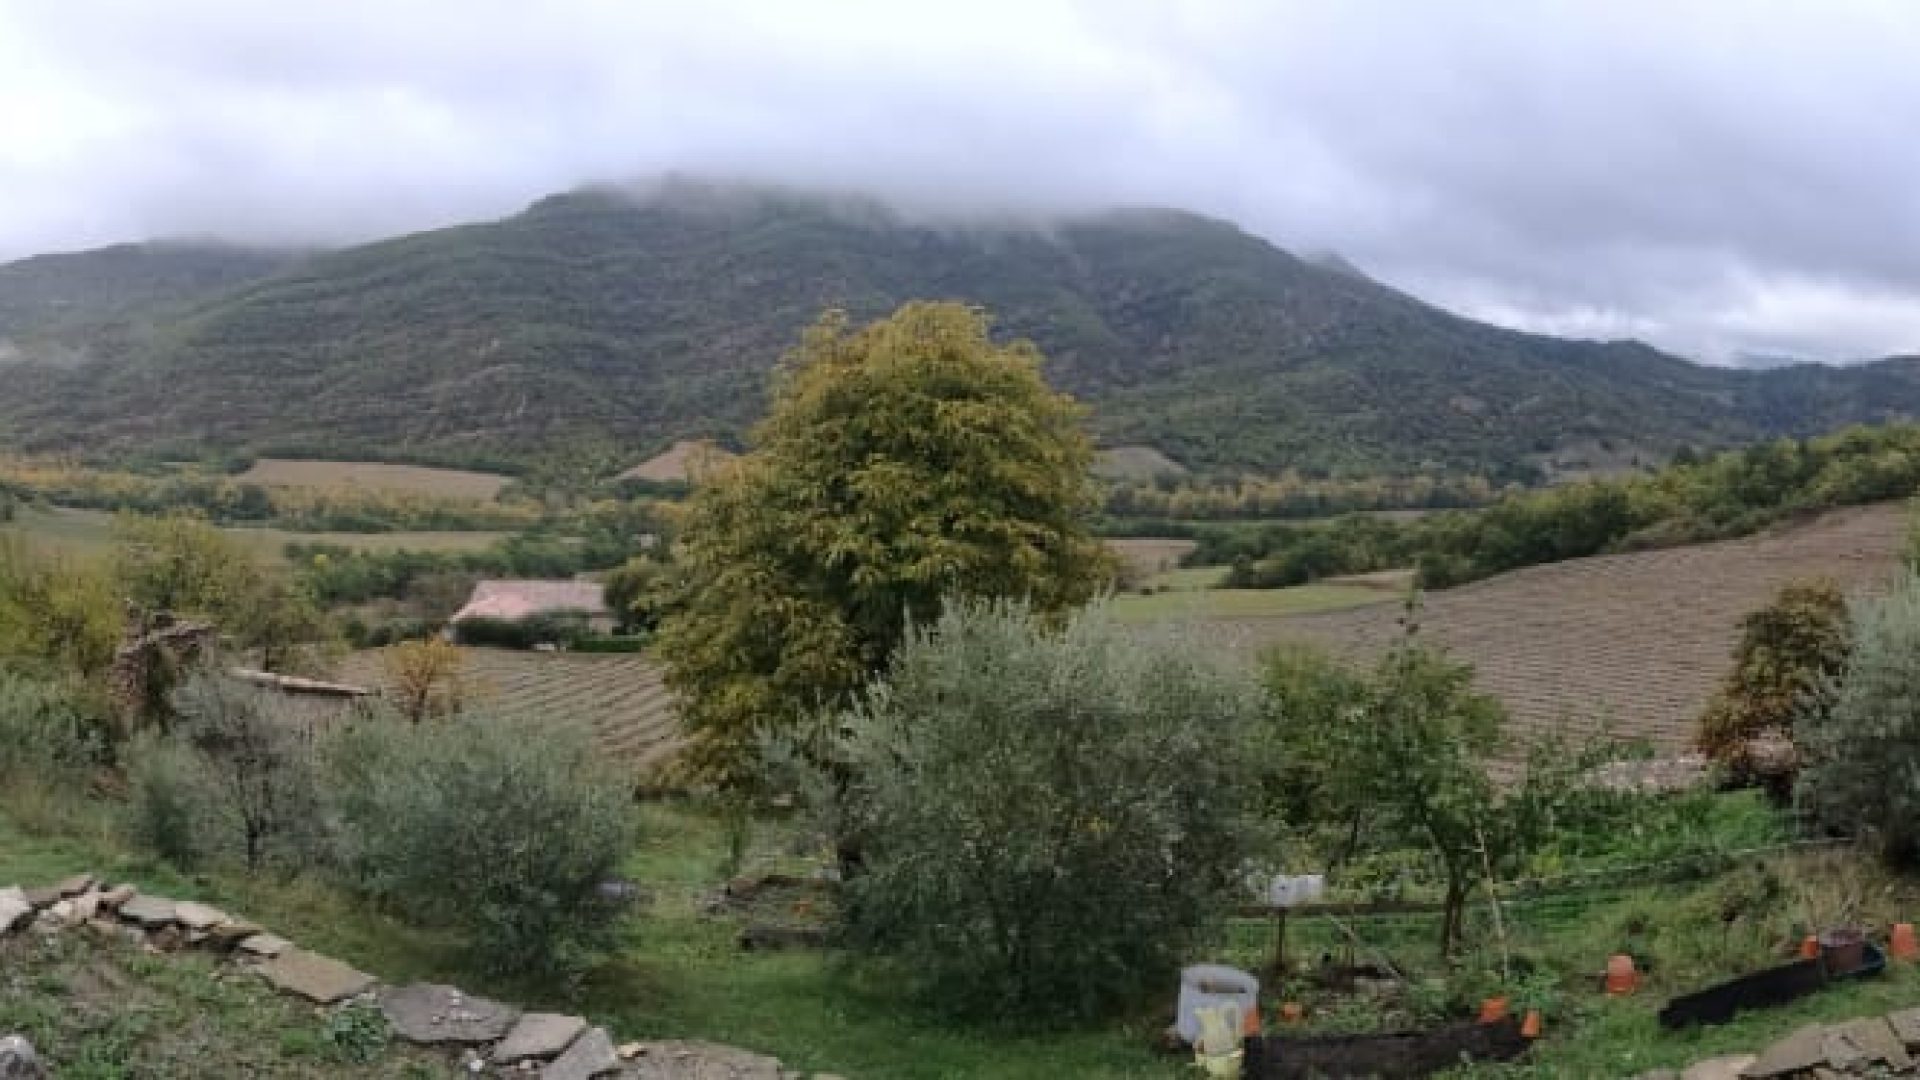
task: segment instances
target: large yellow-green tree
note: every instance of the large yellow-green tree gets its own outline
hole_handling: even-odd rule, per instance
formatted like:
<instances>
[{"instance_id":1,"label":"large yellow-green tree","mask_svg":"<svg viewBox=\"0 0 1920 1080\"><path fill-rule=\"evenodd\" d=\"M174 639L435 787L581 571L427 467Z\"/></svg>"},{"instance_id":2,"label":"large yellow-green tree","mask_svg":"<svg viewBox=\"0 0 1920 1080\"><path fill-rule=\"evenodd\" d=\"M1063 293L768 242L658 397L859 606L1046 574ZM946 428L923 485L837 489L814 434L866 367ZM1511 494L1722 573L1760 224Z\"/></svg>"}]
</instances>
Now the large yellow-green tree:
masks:
<instances>
[{"instance_id":1,"label":"large yellow-green tree","mask_svg":"<svg viewBox=\"0 0 1920 1080\"><path fill-rule=\"evenodd\" d=\"M661 629L659 643L691 742L687 760L698 775L731 788L751 786L763 737L774 732L813 746L822 710L844 704L885 662L911 623L932 622L946 597L1021 598L1043 613L1082 604L1111 580L1112 560L1085 525L1095 497L1088 475L1092 449L1080 426L1082 409L1042 379L1040 352L1027 342L995 343L985 313L957 303L912 303L883 320L856 329L837 311L823 316L776 372L772 411L756 431L752 452L710 477L686 507L675 564L685 594Z\"/></svg>"}]
</instances>

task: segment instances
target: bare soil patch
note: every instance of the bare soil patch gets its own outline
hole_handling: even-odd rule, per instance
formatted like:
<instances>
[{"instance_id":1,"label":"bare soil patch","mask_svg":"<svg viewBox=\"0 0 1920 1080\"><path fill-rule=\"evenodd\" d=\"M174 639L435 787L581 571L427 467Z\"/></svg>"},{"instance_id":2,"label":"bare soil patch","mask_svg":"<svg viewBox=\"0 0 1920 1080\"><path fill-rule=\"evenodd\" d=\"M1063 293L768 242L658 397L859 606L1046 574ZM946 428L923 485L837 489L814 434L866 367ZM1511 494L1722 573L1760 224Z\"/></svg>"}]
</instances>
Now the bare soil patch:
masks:
<instances>
[{"instance_id":1,"label":"bare soil patch","mask_svg":"<svg viewBox=\"0 0 1920 1080\"><path fill-rule=\"evenodd\" d=\"M260 458L236 480L268 486L323 488L349 488L396 493L487 500L495 498L511 478L497 474L386 463Z\"/></svg>"}]
</instances>

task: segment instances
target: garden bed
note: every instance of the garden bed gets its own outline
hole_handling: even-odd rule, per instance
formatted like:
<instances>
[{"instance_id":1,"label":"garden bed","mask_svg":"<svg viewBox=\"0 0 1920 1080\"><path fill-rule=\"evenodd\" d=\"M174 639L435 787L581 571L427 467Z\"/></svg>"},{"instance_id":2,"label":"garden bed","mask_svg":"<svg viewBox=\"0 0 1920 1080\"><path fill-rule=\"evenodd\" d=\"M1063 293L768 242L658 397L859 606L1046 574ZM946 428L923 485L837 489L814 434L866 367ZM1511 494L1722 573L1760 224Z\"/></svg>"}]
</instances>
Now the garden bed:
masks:
<instances>
[{"instance_id":1,"label":"garden bed","mask_svg":"<svg viewBox=\"0 0 1920 1080\"><path fill-rule=\"evenodd\" d=\"M1308 1078L1423 1077L1460 1065L1464 1061L1509 1061L1526 1052L1532 1042L1521 1034L1519 1021L1509 1018L1493 1023L1462 1023L1428 1030L1385 1033L1287 1037L1273 1036L1250 1040L1244 1076L1249 1080L1304 1080Z\"/></svg>"}]
</instances>

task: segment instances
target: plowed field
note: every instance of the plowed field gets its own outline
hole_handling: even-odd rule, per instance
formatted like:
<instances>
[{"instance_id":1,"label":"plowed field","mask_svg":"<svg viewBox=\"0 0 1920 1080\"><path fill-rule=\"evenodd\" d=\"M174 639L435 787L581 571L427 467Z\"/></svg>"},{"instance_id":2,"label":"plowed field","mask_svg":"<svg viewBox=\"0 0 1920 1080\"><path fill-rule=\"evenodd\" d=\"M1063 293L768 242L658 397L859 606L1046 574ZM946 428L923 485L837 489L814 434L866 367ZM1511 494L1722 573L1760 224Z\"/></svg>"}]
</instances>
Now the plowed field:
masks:
<instances>
[{"instance_id":1,"label":"plowed field","mask_svg":"<svg viewBox=\"0 0 1920 1080\"><path fill-rule=\"evenodd\" d=\"M462 648L467 673L482 703L532 717L582 721L591 728L601 748L621 762L639 768L658 764L672 753L678 736L671 697L661 680L660 668L644 655L522 652L498 649ZM340 665L339 678L359 685L382 688L385 678L378 651L355 653Z\"/></svg>"},{"instance_id":2,"label":"plowed field","mask_svg":"<svg viewBox=\"0 0 1920 1080\"><path fill-rule=\"evenodd\" d=\"M1526 569L1424 598L1422 635L1476 666L1481 687L1505 701L1512 715L1516 743L1545 732L1587 733L1608 729L1622 737L1647 739L1665 754L1687 749L1695 720L1729 666L1740 619L1791 580L1825 574L1850 591L1881 586L1899 566L1908 519L1905 505L1887 504L1843 510L1748 538L1660 551L1597 557ZM1376 656L1399 634L1400 603L1391 600L1341 611L1270 619L1216 619L1207 624L1223 641L1250 651L1284 640L1305 640L1364 663Z\"/></svg>"}]
</instances>

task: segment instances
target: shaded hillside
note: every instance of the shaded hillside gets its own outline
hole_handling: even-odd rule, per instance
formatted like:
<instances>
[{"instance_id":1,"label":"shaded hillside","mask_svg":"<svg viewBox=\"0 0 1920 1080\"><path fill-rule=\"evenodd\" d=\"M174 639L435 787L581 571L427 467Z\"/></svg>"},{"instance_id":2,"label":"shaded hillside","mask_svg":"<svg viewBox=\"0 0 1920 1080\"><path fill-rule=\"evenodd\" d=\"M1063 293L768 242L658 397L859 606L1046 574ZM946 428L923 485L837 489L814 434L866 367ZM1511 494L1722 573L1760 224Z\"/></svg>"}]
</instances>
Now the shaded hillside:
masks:
<instances>
[{"instance_id":1,"label":"shaded hillside","mask_svg":"<svg viewBox=\"0 0 1920 1080\"><path fill-rule=\"evenodd\" d=\"M685 437L737 434L763 410L765 374L806 324L831 305L869 319L911 298L961 298L988 306L1006 333L1032 337L1051 358L1049 378L1095 404L1093 425L1109 443L1150 445L1189 467L1280 467L1357 472L1439 467L1512 474L1539 453L1601 439L1655 456L1678 446L1811 431L1920 406L1920 365L1911 360L1852 371L1794 368L1764 373L1704 369L1632 343L1598 344L1515 333L1452 316L1346 270L1305 262L1221 222L1172 211L1115 212L1035 228L1009 225L937 226L904 218L871 201L681 183L643 193L599 189L552 197L506 220L423 233L327 254L217 295L111 362L73 373L35 372L0 404L0 438L36 445L159 445L206 440L261 449L508 461L554 439L604 435L642 451Z\"/></svg>"},{"instance_id":2,"label":"shaded hillside","mask_svg":"<svg viewBox=\"0 0 1920 1080\"><path fill-rule=\"evenodd\" d=\"M118 356L134 347L149 345L144 336L179 317L185 308L282 269L300 258L294 253L252 250L212 243L169 242L121 245L78 253L41 255L0 266L0 350L15 359L30 358L55 362Z\"/></svg>"}]
</instances>

